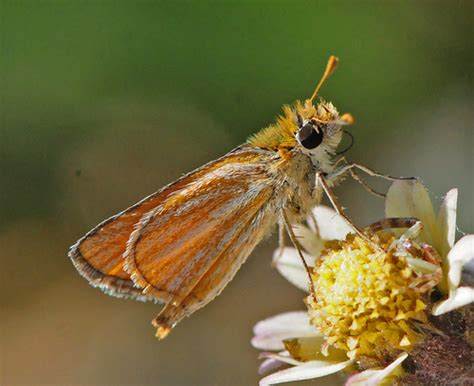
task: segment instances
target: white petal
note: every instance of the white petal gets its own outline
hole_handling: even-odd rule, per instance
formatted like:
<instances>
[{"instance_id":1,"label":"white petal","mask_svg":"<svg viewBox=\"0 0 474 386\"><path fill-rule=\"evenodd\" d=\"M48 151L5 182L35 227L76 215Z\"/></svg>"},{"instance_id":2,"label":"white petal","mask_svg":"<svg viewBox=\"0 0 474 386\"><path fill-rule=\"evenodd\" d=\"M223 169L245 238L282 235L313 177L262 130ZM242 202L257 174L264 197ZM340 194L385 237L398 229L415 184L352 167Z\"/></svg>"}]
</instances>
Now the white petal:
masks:
<instances>
[{"instance_id":1,"label":"white petal","mask_svg":"<svg viewBox=\"0 0 474 386\"><path fill-rule=\"evenodd\" d=\"M462 271L462 278L466 283L466 285L473 286L474 286L474 260L471 260L465 264Z\"/></svg>"},{"instance_id":2,"label":"white petal","mask_svg":"<svg viewBox=\"0 0 474 386\"><path fill-rule=\"evenodd\" d=\"M252 344L255 348L265 350L273 350L275 351L284 349L283 340L293 338L318 336L320 335L314 326L310 326L309 322L307 312L303 311L296 311L294 312L287 312L258 322L254 327L254 336L251 341Z\"/></svg>"},{"instance_id":3,"label":"white petal","mask_svg":"<svg viewBox=\"0 0 474 386\"><path fill-rule=\"evenodd\" d=\"M281 275L298 288L309 293L309 278L297 250L294 248L285 247L281 256L279 256L280 250L278 249L274 252L273 261L277 269ZM310 266L315 265L312 264L313 258L307 254L303 253L306 263Z\"/></svg>"},{"instance_id":4,"label":"white petal","mask_svg":"<svg viewBox=\"0 0 474 386\"><path fill-rule=\"evenodd\" d=\"M450 289L453 290L457 288L460 282L462 270L464 265L465 265L470 261L474 259L474 235L466 235L459 240L449 252L447 257L448 261L449 269L448 276Z\"/></svg>"},{"instance_id":5,"label":"white petal","mask_svg":"<svg viewBox=\"0 0 474 386\"><path fill-rule=\"evenodd\" d=\"M263 375L273 371L281 367L284 363L281 361L277 359L271 358L266 358L260 365L258 370L258 374Z\"/></svg>"},{"instance_id":6,"label":"white petal","mask_svg":"<svg viewBox=\"0 0 474 386\"><path fill-rule=\"evenodd\" d=\"M408 357L408 353L403 353L393 362L389 365L383 369L379 370L367 370L354 375L349 378L344 386L374 386L378 385L398 367Z\"/></svg>"},{"instance_id":7,"label":"white petal","mask_svg":"<svg viewBox=\"0 0 474 386\"><path fill-rule=\"evenodd\" d=\"M458 189L451 189L446 195L440 208L438 216L438 225L440 229L441 236L444 245L440 252L442 255L446 255L448 253L449 249L453 247L455 241L456 229L456 215L457 207Z\"/></svg>"},{"instance_id":8,"label":"white petal","mask_svg":"<svg viewBox=\"0 0 474 386\"><path fill-rule=\"evenodd\" d=\"M305 250L309 255L313 256L313 260L318 258L324 246L325 241L320 238L320 235L318 235L312 230L303 225L299 224L293 225L293 230L298 240Z\"/></svg>"},{"instance_id":9,"label":"white petal","mask_svg":"<svg viewBox=\"0 0 474 386\"><path fill-rule=\"evenodd\" d=\"M468 287L460 287L455 290L451 291L448 299L439 303L433 307L432 314L436 316L449 312L455 309L466 305L474 302L474 288Z\"/></svg>"},{"instance_id":10,"label":"white petal","mask_svg":"<svg viewBox=\"0 0 474 386\"><path fill-rule=\"evenodd\" d=\"M386 217L415 217L422 221L423 225L423 230L420 238L440 251L442 244L440 234L432 204L427 189L418 181L395 181L389 188L385 202L385 207Z\"/></svg>"},{"instance_id":11,"label":"white petal","mask_svg":"<svg viewBox=\"0 0 474 386\"><path fill-rule=\"evenodd\" d=\"M308 345L313 345L313 347L309 347L303 350L311 354L311 358L298 360L292 357L289 351L285 350L278 353L270 352L262 352L259 354L259 358L274 359L284 363L296 366L301 365L310 361L318 361L334 363L338 363L347 360L347 354L344 350L333 349L331 346L327 356L323 355L319 350L323 342L326 338L322 336L318 337L314 337L298 338L299 344ZM305 353L300 351L296 354L303 354L303 358Z\"/></svg>"},{"instance_id":12,"label":"white petal","mask_svg":"<svg viewBox=\"0 0 474 386\"><path fill-rule=\"evenodd\" d=\"M269 385L293 381L310 379L322 377L340 371L352 363L352 360L337 363L322 361L310 361L298 366L292 367L272 374L262 379L259 384L260 386Z\"/></svg>"},{"instance_id":13,"label":"white petal","mask_svg":"<svg viewBox=\"0 0 474 386\"><path fill-rule=\"evenodd\" d=\"M304 364L304 362L292 358L288 351L282 351L278 353L268 352L264 352L260 353L259 358L259 359L263 358L276 360L286 364L290 364L291 365L296 366Z\"/></svg>"},{"instance_id":14,"label":"white petal","mask_svg":"<svg viewBox=\"0 0 474 386\"><path fill-rule=\"evenodd\" d=\"M336 240L334 239L343 240L348 233L354 232L354 230L347 222L344 218L339 215L332 209L326 206L321 205L317 206L313 210L313 214L316 220L319 232L319 236L324 240ZM311 218L307 223L312 224Z\"/></svg>"},{"instance_id":15,"label":"white petal","mask_svg":"<svg viewBox=\"0 0 474 386\"><path fill-rule=\"evenodd\" d=\"M294 366L302 364L302 362L296 360L290 356L289 352L285 350L278 353L268 352L261 352L258 359L265 358L265 359L259 367L258 372L261 376L284 365L289 364Z\"/></svg>"}]
</instances>

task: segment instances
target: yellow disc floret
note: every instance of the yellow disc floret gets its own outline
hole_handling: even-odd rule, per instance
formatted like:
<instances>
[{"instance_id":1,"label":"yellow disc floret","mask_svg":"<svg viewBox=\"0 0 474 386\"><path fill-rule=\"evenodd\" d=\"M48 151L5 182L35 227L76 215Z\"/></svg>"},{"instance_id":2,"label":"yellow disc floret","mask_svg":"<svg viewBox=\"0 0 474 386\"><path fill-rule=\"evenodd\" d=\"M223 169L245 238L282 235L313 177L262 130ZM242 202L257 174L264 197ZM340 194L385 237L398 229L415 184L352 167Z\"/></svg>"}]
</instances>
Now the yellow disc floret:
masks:
<instances>
[{"instance_id":1,"label":"yellow disc floret","mask_svg":"<svg viewBox=\"0 0 474 386\"><path fill-rule=\"evenodd\" d=\"M426 322L426 316L423 311L426 307L425 295L412 285L418 278L417 273L411 268L406 259L390 247L396 239L391 235L370 235L373 244L356 235L348 235L345 241L330 241L317 263L312 277L316 297L309 296L307 300L310 320L327 338L327 344L346 351L351 359L362 356L381 357L398 350L408 350L418 341L419 336L413 329L413 321Z\"/></svg>"}]
</instances>

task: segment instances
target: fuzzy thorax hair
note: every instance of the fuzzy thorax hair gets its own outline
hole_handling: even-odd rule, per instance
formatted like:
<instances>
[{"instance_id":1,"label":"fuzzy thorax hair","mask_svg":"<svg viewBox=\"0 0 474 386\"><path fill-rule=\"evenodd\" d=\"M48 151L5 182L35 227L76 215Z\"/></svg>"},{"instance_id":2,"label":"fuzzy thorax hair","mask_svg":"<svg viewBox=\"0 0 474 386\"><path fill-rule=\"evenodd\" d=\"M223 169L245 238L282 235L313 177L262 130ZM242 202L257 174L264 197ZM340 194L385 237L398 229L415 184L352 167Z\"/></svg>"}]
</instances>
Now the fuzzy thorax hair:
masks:
<instances>
[{"instance_id":1,"label":"fuzzy thorax hair","mask_svg":"<svg viewBox=\"0 0 474 386\"><path fill-rule=\"evenodd\" d=\"M316 107L309 99L304 104L298 100L293 106L285 105L283 108L283 115L278 117L276 123L269 126L261 130L249 138L248 143L253 146L270 150L289 149L293 148L298 145L295 137L298 129L298 115L305 121L313 119L324 122L333 122L339 120L339 115L337 110L331 102L327 102L321 99Z\"/></svg>"}]
</instances>

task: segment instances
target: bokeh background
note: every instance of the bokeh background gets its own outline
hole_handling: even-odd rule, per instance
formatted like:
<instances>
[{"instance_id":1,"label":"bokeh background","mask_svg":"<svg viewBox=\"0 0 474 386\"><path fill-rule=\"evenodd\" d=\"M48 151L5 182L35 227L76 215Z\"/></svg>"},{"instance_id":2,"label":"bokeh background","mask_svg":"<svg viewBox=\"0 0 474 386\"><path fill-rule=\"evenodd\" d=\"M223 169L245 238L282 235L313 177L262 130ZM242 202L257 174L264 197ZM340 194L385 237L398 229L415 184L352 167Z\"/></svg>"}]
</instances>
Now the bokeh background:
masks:
<instances>
[{"instance_id":1,"label":"bokeh background","mask_svg":"<svg viewBox=\"0 0 474 386\"><path fill-rule=\"evenodd\" d=\"M459 230L473 231L472 2L333 1L48 1L0 0L0 256L1 262L0 385L104 385L108 384L179 385L249 385L257 383L257 351L250 346L251 328L258 320L282 311L303 309L303 294L280 277L270 265L275 236L258 247L234 280L213 303L181 323L166 341L158 342L149 323L160 306L112 298L89 286L77 273L66 256L69 245L97 223L190 170L227 152L273 120L284 104L310 95L331 53L341 57L340 67L323 89L322 95L358 118L351 130L357 140L348 158L390 174L422 176L438 203L450 187L460 188ZM349 180L335 190L354 220L362 225L383 217L383 203ZM341 380L334 376L311 384L337 384ZM378 188L387 190L388 184L370 180Z\"/></svg>"}]
</instances>

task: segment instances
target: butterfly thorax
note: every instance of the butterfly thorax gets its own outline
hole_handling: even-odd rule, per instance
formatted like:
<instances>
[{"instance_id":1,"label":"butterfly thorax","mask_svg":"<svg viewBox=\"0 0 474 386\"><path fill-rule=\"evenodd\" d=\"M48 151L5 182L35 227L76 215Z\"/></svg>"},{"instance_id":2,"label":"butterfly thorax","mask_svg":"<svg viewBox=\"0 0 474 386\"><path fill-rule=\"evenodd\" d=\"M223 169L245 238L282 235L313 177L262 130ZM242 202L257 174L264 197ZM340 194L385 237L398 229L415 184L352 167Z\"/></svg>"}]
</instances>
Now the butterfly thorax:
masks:
<instances>
[{"instance_id":1,"label":"butterfly thorax","mask_svg":"<svg viewBox=\"0 0 474 386\"><path fill-rule=\"evenodd\" d=\"M303 214L320 201L320 192L315 186L316 172L328 174L334 170L334 162L336 158L336 149L342 139L342 130L338 122L339 118L338 112L332 103L321 100L315 107L308 99L304 104L298 101L292 106L283 106L283 115L278 117L276 123L263 129L248 140L248 145L273 152L277 161L272 164L274 175L278 175L277 180L281 181L281 191L284 196L285 207L296 214ZM311 149L306 148L298 139L298 133L309 121L322 131L321 143Z\"/></svg>"}]
</instances>

